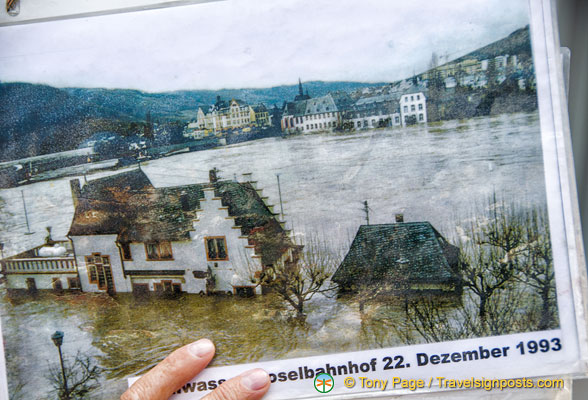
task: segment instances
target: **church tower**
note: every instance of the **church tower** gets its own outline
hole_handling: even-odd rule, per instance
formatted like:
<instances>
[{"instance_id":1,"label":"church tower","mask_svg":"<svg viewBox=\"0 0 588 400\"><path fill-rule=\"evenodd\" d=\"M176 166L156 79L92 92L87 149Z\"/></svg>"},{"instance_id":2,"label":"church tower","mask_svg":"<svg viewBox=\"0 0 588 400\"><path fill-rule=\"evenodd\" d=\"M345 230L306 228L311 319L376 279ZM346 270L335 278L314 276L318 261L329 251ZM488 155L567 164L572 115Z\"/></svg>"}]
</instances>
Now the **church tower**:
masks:
<instances>
[{"instance_id":1,"label":"church tower","mask_svg":"<svg viewBox=\"0 0 588 400\"><path fill-rule=\"evenodd\" d=\"M308 100L310 97L308 93L308 89L304 95L303 89L302 82L301 84L301 80L299 77L299 94L295 97L294 101Z\"/></svg>"}]
</instances>

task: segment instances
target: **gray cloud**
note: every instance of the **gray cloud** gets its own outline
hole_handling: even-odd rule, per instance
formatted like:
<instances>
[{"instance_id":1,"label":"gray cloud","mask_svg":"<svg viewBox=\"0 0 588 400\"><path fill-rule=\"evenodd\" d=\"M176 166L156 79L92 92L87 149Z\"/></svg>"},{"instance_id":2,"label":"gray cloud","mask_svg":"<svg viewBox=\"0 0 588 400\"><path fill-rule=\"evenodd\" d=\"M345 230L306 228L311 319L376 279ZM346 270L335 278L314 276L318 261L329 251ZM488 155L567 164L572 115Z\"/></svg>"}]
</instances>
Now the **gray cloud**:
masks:
<instances>
[{"instance_id":1,"label":"gray cloud","mask_svg":"<svg viewBox=\"0 0 588 400\"><path fill-rule=\"evenodd\" d=\"M432 52L454 58L505 36L528 23L527 0L439 0L413 0L409 2L371 0L254 0L232 0L228 1L132 13L0 28L0 80L5 81L26 81L61 86L135 88L149 91L261 87L292 83L300 76L304 80L392 81L426 69Z\"/></svg>"}]
</instances>

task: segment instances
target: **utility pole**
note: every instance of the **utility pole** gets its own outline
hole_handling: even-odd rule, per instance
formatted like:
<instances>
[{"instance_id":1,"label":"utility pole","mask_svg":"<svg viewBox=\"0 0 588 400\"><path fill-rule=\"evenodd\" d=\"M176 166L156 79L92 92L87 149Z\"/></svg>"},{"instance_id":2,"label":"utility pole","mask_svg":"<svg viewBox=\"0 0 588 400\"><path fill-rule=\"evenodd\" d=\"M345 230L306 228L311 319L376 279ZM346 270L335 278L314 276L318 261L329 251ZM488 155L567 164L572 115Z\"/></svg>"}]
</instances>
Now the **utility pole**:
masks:
<instances>
[{"instance_id":1,"label":"utility pole","mask_svg":"<svg viewBox=\"0 0 588 400\"><path fill-rule=\"evenodd\" d=\"M364 201L364 211L366 215L366 221L367 225L370 225L369 216L369 211L368 200Z\"/></svg>"},{"instance_id":2,"label":"utility pole","mask_svg":"<svg viewBox=\"0 0 588 400\"><path fill-rule=\"evenodd\" d=\"M280 174L276 174L278 186L279 194L280 207L281 215L281 220L283 221L284 219L284 215L282 198L280 182Z\"/></svg>"},{"instance_id":3,"label":"utility pole","mask_svg":"<svg viewBox=\"0 0 588 400\"><path fill-rule=\"evenodd\" d=\"M28 217L25 199L24 194L24 190L21 190L21 192L25 217L27 228L27 230L26 234L29 235L33 234L34 233L30 231L30 227Z\"/></svg>"}]
</instances>

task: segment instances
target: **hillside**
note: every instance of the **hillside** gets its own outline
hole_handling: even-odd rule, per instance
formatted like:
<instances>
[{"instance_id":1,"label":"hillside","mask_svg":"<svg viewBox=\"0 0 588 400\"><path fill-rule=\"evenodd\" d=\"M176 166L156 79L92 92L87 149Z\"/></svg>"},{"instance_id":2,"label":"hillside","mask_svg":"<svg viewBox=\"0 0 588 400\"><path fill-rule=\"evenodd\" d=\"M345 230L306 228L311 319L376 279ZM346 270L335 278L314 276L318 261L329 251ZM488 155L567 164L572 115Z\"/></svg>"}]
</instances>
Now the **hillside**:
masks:
<instances>
[{"instance_id":1,"label":"hillside","mask_svg":"<svg viewBox=\"0 0 588 400\"><path fill-rule=\"evenodd\" d=\"M116 89L57 88L45 85L25 83L0 83L0 102L2 109L0 116L0 161L15 159L42 154L74 149L97 132L109 131L124 135L137 134L137 125L145 121L147 113L150 112L153 120L163 122L178 121L182 124L195 118L199 106L206 107L215 102L217 95L226 99L237 98L252 104L264 103L269 106L277 105L280 107L285 100L291 100L297 93L298 85L287 85L269 88L251 89L200 90L157 93L149 93L136 90ZM348 91L367 86L379 86L383 83L369 84L354 82L324 82L318 81L303 84L312 96L320 96L336 90Z\"/></svg>"},{"instance_id":2,"label":"hillside","mask_svg":"<svg viewBox=\"0 0 588 400\"><path fill-rule=\"evenodd\" d=\"M270 107L276 105L280 108L284 101L293 99L298 91L298 85L284 85L268 88L205 90L179 91L172 92L151 93L134 90L116 89L95 89L67 88L63 90L69 94L87 102L111 109L116 109L137 119L144 119L147 111L151 112L152 117L156 119L173 120L179 119L186 120L194 118L199 107L208 107L215 102L217 96L227 99L238 98L250 104L262 103ZM336 90L350 91L361 87L382 85L383 83L370 84L355 82L330 82L316 81L314 82L305 82L304 86L312 96L320 96Z\"/></svg>"},{"instance_id":3,"label":"hillside","mask_svg":"<svg viewBox=\"0 0 588 400\"><path fill-rule=\"evenodd\" d=\"M77 143L81 141L89 129L105 130L112 121L130 120L131 118L115 108L107 108L69 95L66 91L48 86L23 83L0 83L0 102L2 109L0 116L0 160L7 160L71 149L76 147Z\"/></svg>"},{"instance_id":4,"label":"hillside","mask_svg":"<svg viewBox=\"0 0 588 400\"><path fill-rule=\"evenodd\" d=\"M516 54L520 56L531 58L531 51L530 30L528 25L523 28L518 29L505 38L499 40L450 62L453 63L460 62L467 59L475 59L479 61L492 58L500 55L507 54L511 55Z\"/></svg>"}]
</instances>

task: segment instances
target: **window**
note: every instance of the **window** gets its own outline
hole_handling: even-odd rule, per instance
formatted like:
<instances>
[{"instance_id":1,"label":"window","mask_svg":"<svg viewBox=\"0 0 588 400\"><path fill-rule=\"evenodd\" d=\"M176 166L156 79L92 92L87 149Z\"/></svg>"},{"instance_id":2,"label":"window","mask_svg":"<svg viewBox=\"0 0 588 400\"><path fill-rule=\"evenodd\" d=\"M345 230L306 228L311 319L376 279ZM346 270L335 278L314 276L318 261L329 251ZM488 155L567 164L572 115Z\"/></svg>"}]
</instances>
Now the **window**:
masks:
<instances>
[{"instance_id":1,"label":"window","mask_svg":"<svg viewBox=\"0 0 588 400\"><path fill-rule=\"evenodd\" d=\"M420 100L420 95L417 95L416 98L418 100Z\"/></svg>"},{"instance_id":2,"label":"window","mask_svg":"<svg viewBox=\"0 0 588 400\"><path fill-rule=\"evenodd\" d=\"M357 121L357 126L358 128L361 127L361 121Z\"/></svg>"},{"instance_id":3,"label":"window","mask_svg":"<svg viewBox=\"0 0 588 400\"><path fill-rule=\"evenodd\" d=\"M205 244L208 261L219 261L228 260L226 241L225 237L205 237Z\"/></svg>"},{"instance_id":4,"label":"window","mask_svg":"<svg viewBox=\"0 0 588 400\"><path fill-rule=\"evenodd\" d=\"M424 117L422 113L420 114L419 115L419 121L424 121Z\"/></svg>"},{"instance_id":5,"label":"window","mask_svg":"<svg viewBox=\"0 0 588 400\"><path fill-rule=\"evenodd\" d=\"M54 290L57 291L62 291L63 289L62 282L60 278L52 278L52 285Z\"/></svg>"},{"instance_id":6,"label":"window","mask_svg":"<svg viewBox=\"0 0 588 400\"><path fill-rule=\"evenodd\" d=\"M309 125L306 125L306 129L308 130L309 129Z\"/></svg>"},{"instance_id":7,"label":"window","mask_svg":"<svg viewBox=\"0 0 588 400\"><path fill-rule=\"evenodd\" d=\"M106 289L106 274L111 275L111 268L110 263L109 256L103 256L99 253L94 253L90 256L85 256L86 264L88 269L89 283L94 284L98 284L100 289Z\"/></svg>"},{"instance_id":8,"label":"window","mask_svg":"<svg viewBox=\"0 0 588 400\"><path fill-rule=\"evenodd\" d=\"M405 113L409 112L408 111L408 107L406 106L403 107Z\"/></svg>"},{"instance_id":9,"label":"window","mask_svg":"<svg viewBox=\"0 0 588 400\"><path fill-rule=\"evenodd\" d=\"M415 105L411 105L411 112L415 111Z\"/></svg>"},{"instance_id":10,"label":"window","mask_svg":"<svg viewBox=\"0 0 588 400\"><path fill-rule=\"evenodd\" d=\"M128 261L132 260L132 255L130 245L130 243L126 242L128 243L119 243L122 255L123 260Z\"/></svg>"},{"instance_id":11,"label":"window","mask_svg":"<svg viewBox=\"0 0 588 400\"><path fill-rule=\"evenodd\" d=\"M158 242L145 243L146 257L147 260L169 260L173 259L172 247L170 241L162 241Z\"/></svg>"},{"instance_id":12,"label":"window","mask_svg":"<svg viewBox=\"0 0 588 400\"><path fill-rule=\"evenodd\" d=\"M418 108L419 110L423 110L423 104L418 104Z\"/></svg>"},{"instance_id":13,"label":"window","mask_svg":"<svg viewBox=\"0 0 588 400\"><path fill-rule=\"evenodd\" d=\"M253 297L255 294L255 287L241 286L239 287L234 287L234 294L240 297Z\"/></svg>"},{"instance_id":14,"label":"window","mask_svg":"<svg viewBox=\"0 0 588 400\"><path fill-rule=\"evenodd\" d=\"M147 284L132 283L132 291L135 296L141 298L148 297L149 295L149 285Z\"/></svg>"},{"instance_id":15,"label":"window","mask_svg":"<svg viewBox=\"0 0 588 400\"><path fill-rule=\"evenodd\" d=\"M400 121L399 122L399 118L397 115L395 118L395 122L397 125Z\"/></svg>"},{"instance_id":16,"label":"window","mask_svg":"<svg viewBox=\"0 0 588 400\"><path fill-rule=\"evenodd\" d=\"M67 277L68 285L69 289L80 289L81 287L80 282L78 277L69 277L68 279Z\"/></svg>"},{"instance_id":17,"label":"window","mask_svg":"<svg viewBox=\"0 0 588 400\"><path fill-rule=\"evenodd\" d=\"M412 96L410 97L411 101L414 101L414 96Z\"/></svg>"}]
</instances>

